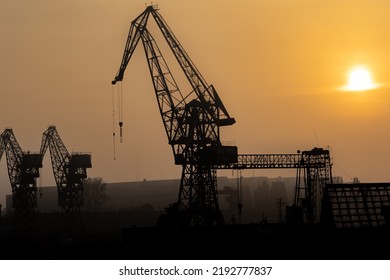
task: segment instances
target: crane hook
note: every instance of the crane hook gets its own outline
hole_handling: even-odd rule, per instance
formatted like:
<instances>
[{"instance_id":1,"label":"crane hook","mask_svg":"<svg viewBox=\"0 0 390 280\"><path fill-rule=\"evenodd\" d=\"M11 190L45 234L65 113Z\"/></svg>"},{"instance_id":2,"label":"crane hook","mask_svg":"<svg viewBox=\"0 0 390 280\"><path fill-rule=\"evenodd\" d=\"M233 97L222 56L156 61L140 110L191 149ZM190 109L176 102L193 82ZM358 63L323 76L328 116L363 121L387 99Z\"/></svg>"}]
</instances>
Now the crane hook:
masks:
<instances>
[{"instance_id":1,"label":"crane hook","mask_svg":"<svg viewBox=\"0 0 390 280\"><path fill-rule=\"evenodd\" d=\"M122 144L123 140L122 130L123 122L122 121L119 122L120 132L120 141Z\"/></svg>"}]
</instances>

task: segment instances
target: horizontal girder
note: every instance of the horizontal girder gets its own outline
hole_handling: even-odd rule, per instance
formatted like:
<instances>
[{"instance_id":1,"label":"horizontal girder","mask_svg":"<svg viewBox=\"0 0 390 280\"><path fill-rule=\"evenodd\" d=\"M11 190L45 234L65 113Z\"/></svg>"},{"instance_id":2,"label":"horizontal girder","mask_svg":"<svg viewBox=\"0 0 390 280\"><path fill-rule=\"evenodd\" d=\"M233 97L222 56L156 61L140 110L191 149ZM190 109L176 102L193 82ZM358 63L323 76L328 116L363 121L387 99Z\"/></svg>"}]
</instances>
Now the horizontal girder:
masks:
<instances>
[{"instance_id":1,"label":"horizontal girder","mask_svg":"<svg viewBox=\"0 0 390 280\"><path fill-rule=\"evenodd\" d=\"M298 168L308 168L312 169L321 168L326 168L330 161L329 151L321 149L315 148L310 151L305 151L301 153L291 154L242 154L237 156L237 163L225 163L221 164L213 165L213 168L218 169L272 169L277 168L281 169Z\"/></svg>"},{"instance_id":2,"label":"horizontal girder","mask_svg":"<svg viewBox=\"0 0 390 280\"><path fill-rule=\"evenodd\" d=\"M238 159L237 163L231 163L214 166L217 169L261 169L284 168L298 168L300 161L302 158L302 154L241 154L243 155L238 155Z\"/></svg>"}]
</instances>

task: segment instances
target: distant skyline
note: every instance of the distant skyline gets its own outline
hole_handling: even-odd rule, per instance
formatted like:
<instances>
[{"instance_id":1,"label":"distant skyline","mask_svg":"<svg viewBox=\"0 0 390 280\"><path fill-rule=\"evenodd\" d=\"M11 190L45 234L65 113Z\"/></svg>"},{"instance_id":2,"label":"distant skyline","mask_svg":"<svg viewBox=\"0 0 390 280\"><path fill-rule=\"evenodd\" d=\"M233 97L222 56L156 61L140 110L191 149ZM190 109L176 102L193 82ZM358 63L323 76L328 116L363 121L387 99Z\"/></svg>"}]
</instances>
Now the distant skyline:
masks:
<instances>
[{"instance_id":1,"label":"distant skyline","mask_svg":"<svg viewBox=\"0 0 390 280\"><path fill-rule=\"evenodd\" d=\"M269 178L262 176L258 177L244 177L241 179L242 185L242 200L241 202L243 206L241 216L238 211L237 182L237 178L219 177L219 206L223 213L226 222L231 224L233 215L237 220L241 217L243 223L248 223L258 221L265 217L270 222L277 222L277 200L280 198L285 205L293 205L295 189L295 177L273 178ZM180 185L180 178L169 180L146 180L135 182L108 183L105 193L108 199L98 207L98 211L108 212L138 210L143 209L147 211L153 210L164 212L164 209L176 201L178 189ZM51 213L61 211L61 209L58 205L57 188L54 186L43 188L39 190L38 205L36 211L42 213ZM10 206L12 202L12 198L8 197L5 213L11 213L15 210ZM94 211L91 204L85 203L81 210L84 213Z\"/></svg>"},{"instance_id":2,"label":"distant skyline","mask_svg":"<svg viewBox=\"0 0 390 280\"><path fill-rule=\"evenodd\" d=\"M158 1L161 14L209 84L213 84L230 114L238 123L222 129L222 141L237 144L239 154L294 153L298 150L309 150L316 146L330 148L333 161L333 175L343 177L346 182L358 177L361 182L390 182L390 146L389 82L390 64L390 2L383 0L293 0L195 1ZM0 82L2 99L0 103L0 132L10 126L23 150L39 151L42 134L49 125L55 125L69 152L90 152L92 156L92 168L87 171L90 177L101 177L108 182L118 182L180 178L182 168L175 165L159 113L142 46L139 44L126 70L123 85L123 143L116 142L116 160L113 156L112 99L111 82L118 70L130 24L145 8L145 1L114 1L92 0L57 2L45 0L30 1L22 0L0 2L0 34L2 41L0 48ZM347 85L349 72L358 65L364 65L369 71L371 80L379 87L361 91L344 91L339 89ZM156 39L175 77L179 82L183 82L183 76L151 18L149 29ZM11 193L4 154L0 164L0 204L5 204L5 194ZM295 176L295 171L271 170L244 170L244 176ZM47 153L41 173L43 186L54 186L50 158ZM218 171L219 176L232 176L232 171ZM119 134L116 118L114 126Z\"/></svg>"}]
</instances>

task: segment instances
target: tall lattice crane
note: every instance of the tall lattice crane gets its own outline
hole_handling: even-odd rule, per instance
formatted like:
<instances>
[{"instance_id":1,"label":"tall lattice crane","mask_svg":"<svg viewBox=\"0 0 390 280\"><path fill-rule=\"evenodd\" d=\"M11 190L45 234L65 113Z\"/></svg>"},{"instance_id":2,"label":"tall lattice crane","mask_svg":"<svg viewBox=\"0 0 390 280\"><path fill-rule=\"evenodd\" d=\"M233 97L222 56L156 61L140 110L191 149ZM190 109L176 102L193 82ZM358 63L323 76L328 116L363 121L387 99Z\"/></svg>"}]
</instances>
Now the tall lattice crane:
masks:
<instances>
[{"instance_id":1,"label":"tall lattice crane","mask_svg":"<svg viewBox=\"0 0 390 280\"><path fill-rule=\"evenodd\" d=\"M0 160L4 151L6 154L8 173L12 190L12 202L15 209L15 214L18 216L25 216L31 214L37 206L37 182L36 180L39 176L39 170L42 166L42 159L39 153L23 152L16 139L12 129L8 128L0 135Z\"/></svg>"},{"instance_id":2,"label":"tall lattice crane","mask_svg":"<svg viewBox=\"0 0 390 280\"><path fill-rule=\"evenodd\" d=\"M147 7L131 24L120 67L112 83L113 85L123 80L124 73L138 43L142 41L163 123L175 158L175 164L182 165L182 173L178 201L179 209L184 215L179 216L188 223L199 224L222 223L218 203L216 169L258 169L291 168L298 169L298 178L302 178L304 184L297 184L297 188L295 200L296 206L305 210L307 222L317 222L316 215L320 206L320 202L315 201L326 184L332 182L330 157L329 151L319 148L295 154L260 154L238 155L237 147L222 145L220 139L220 127L235 124L235 119L230 116L213 86L207 83L186 52L158 11L157 7L152 5ZM182 93L179 88L155 40L148 30L147 24L150 15L152 15L192 88L192 92ZM121 130L123 123L121 119L119 125Z\"/></svg>"},{"instance_id":3,"label":"tall lattice crane","mask_svg":"<svg viewBox=\"0 0 390 280\"><path fill-rule=\"evenodd\" d=\"M57 131L55 126L49 126L49 128L43 133L40 153L43 159L48 147L49 148L53 170L58 192L58 204L62 209L62 213L68 213L79 212L84 200L83 194L83 181L87 176L86 168L91 168L91 154L75 153L70 154L66 148Z\"/></svg>"},{"instance_id":4,"label":"tall lattice crane","mask_svg":"<svg viewBox=\"0 0 390 280\"><path fill-rule=\"evenodd\" d=\"M235 120L230 116L213 86L207 83L186 52L158 11L157 7L152 5L147 7L131 24L120 68L111 84L122 81L125 70L139 41L142 41L163 123L170 144L174 155L175 164L183 166L178 200L179 208L187 223L198 224L212 224L222 222L218 204L216 184L217 179L214 164L232 163L237 161L237 148L233 146L222 146L220 139L220 127L234 124ZM191 92L181 92L155 40L147 28L148 19L151 14L186 76L192 90Z\"/></svg>"}]
</instances>

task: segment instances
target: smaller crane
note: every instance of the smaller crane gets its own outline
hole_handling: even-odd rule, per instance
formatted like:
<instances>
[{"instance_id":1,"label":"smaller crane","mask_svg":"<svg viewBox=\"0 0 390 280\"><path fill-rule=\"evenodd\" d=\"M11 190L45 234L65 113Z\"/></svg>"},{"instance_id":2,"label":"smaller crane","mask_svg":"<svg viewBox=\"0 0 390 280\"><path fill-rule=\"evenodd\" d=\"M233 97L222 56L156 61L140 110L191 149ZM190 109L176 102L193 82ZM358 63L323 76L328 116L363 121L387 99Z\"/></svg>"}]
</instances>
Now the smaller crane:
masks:
<instances>
[{"instance_id":1,"label":"smaller crane","mask_svg":"<svg viewBox=\"0 0 390 280\"><path fill-rule=\"evenodd\" d=\"M323 197L323 193L327 184L333 184L331 167L332 167L331 159L329 150L315 147L311 150L301 152L301 158L298 165L297 172L296 186L294 200L294 206L299 208L300 207L303 212L302 214L305 216L306 222L311 223L317 222L320 220L321 210L321 205Z\"/></svg>"},{"instance_id":2,"label":"smaller crane","mask_svg":"<svg viewBox=\"0 0 390 280\"><path fill-rule=\"evenodd\" d=\"M42 166L42 157L37 153L24 152L18 143L12 129L8 128L0 135L0 160L4 150L6 154L8 171L8 173L12 190L12 202L15 209L15 214L20 217L24 217L32 214L37 206L37 184L36 180L39 176L39 170Z\"/></svg>"},{"instance_id":3,"label":"smaller crane","mask_svg":"<svg viewBox=\"0 0 390 280\"><path fill-rule=\"evenodd\" d=\"M46 152L47 148L49 148L50 152L53 171L58 191L58 204L62 209L62 213L67 213L80 212L80 207L83 206L84 199L83 194L84 194L83 181L87 176L86 168L91 168L91 154L75 153L70 154L66 148L57 131L55 126L50 126L43 134L40 152L41 157L43 158Z\"/></svg>"}]
</instances>

